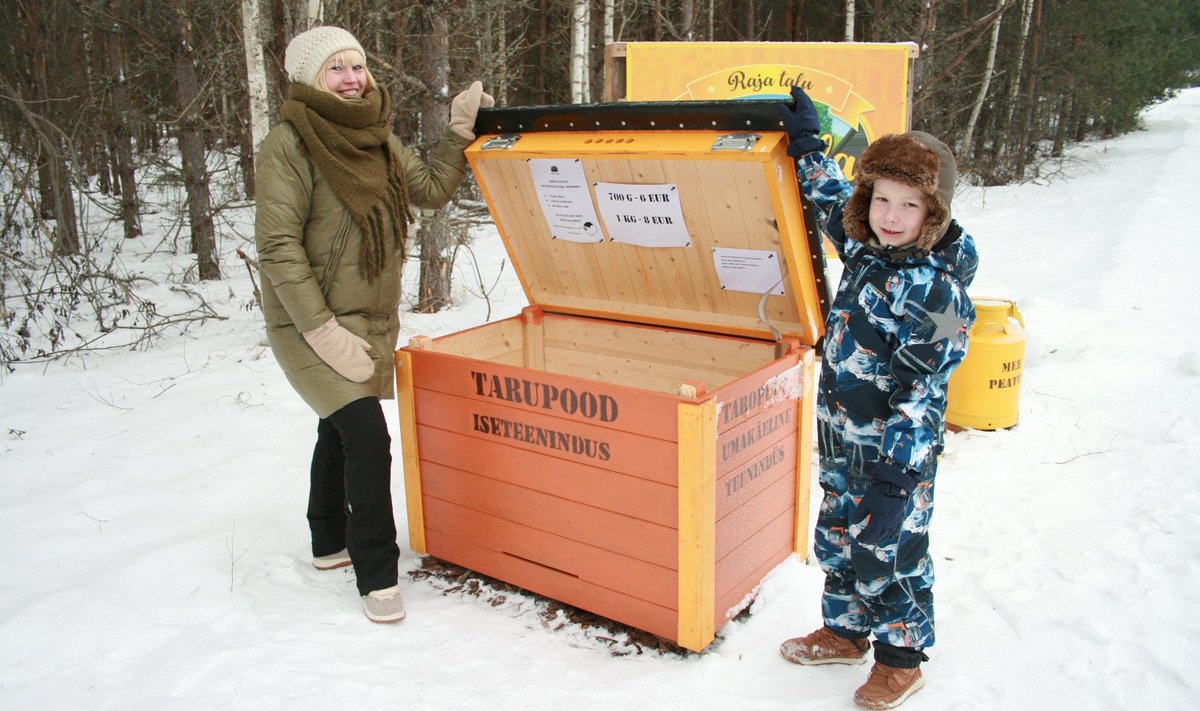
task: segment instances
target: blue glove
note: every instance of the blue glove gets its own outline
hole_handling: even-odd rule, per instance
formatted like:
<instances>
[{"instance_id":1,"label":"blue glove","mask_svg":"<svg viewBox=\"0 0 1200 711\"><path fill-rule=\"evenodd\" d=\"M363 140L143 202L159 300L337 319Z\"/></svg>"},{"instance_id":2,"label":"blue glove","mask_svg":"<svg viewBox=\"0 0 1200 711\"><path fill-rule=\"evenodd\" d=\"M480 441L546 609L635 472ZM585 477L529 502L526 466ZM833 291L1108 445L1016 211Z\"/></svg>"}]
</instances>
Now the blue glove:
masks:
<instances>
[{"instance_id":1,"label":"blue glove","mask_svg":"<svg viewBox=\"0 0 1200 711\"><path fill-rule=\"evenodd\" d=\"M786 103L780 105L781 119L789 139L788 154L794 158L800 158L812 152L824 151L826 147L825 142L819 138L820 124L818 113L812 101L800 87L793 85L791 91L794 106L790 106Z\"/></svg>"},{"instance_id":2,"label":"blue glove","mask_svg":"<svg viewBox=\"0 0 1200 711\"><path fill-rule=\"evenodd\" d=\"M858 542L865 545L882 545L895 541L902 527L909 498L916 487L916 477L890 462L881 460L868 465L868 472L873 480L854 511L851 523L856 524L870 516L867 525L856 537Z\"/></svg>"}]
</instances>

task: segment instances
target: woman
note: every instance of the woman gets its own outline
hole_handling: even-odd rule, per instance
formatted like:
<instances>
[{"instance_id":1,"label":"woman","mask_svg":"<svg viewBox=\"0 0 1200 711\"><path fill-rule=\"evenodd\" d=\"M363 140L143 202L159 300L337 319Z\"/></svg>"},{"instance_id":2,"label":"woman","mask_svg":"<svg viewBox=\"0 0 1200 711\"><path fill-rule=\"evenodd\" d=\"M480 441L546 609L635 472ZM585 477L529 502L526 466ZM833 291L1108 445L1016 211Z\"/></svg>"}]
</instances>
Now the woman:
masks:
<instances>
[{"instance_id":1,"label":"woman","mask_svg":"<svg viewBox=\"0 0 1200 711\"><path fill-rule=\"evenodd\" d=\"M463 149L475 138L472 129L478 108L494 103L478 81L452 101L449 128L425 164L390 132L390 95L377 85L365 65L365 51L351 33L336 27L318 27L295 36L285 51L285 66L291 83L281 113L283 121L272 129L261 146L256 173L256 241L263 278L263 302L269 342L291 385L320 418L312 461L308 513L315 567L325 570L353 564L367 617L375 622L397 622L406 615L398 586L398 550L390 489L391 469L390 438L379 399L394 396L392 356L399 334L398 308L410 205L434 208L447 203L467 169Z\"/></svg>"}]
</instances>

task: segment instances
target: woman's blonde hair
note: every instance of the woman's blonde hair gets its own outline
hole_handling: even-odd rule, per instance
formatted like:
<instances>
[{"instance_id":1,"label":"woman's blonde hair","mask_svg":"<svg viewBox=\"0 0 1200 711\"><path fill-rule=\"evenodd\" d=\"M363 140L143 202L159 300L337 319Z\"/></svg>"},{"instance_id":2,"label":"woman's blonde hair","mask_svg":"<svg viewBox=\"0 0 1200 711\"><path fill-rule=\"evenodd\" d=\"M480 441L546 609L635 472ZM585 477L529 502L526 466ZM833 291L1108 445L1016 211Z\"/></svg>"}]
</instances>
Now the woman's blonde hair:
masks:
<instances>
[{"instance_id":1,"label":"woman's blonde hair","mask_svg":"<svg viewBox=\"0 0 1200 711\"><path fill-rule=\"evenodd\" d=\"M317 89L332 93L326 82L325 75L325 68L333 61L343 65L347 64L351 65L362 64L365 74L365 88L373 90L377 89L377 85L366 63L365 58L356 49L345 49L335 53L325 60L317 76L315 84Z\"/></svg>"}]
</instances>

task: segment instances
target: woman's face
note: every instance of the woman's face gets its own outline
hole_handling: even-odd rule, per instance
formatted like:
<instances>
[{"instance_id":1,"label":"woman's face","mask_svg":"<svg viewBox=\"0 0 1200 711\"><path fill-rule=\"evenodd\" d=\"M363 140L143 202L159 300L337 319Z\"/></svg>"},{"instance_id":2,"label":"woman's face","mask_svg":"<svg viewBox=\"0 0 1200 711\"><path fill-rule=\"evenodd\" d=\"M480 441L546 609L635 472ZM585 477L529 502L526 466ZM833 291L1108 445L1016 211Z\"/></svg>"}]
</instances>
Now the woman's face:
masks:
<instances>
[{"instance_id":1,"label":"woman's face","mask_svg":"<svg viewBox=\"0 0 1200 711\"><path fill-rule=\"evenodd\" d=\"M361 57L356 56L358 52L339 52L330 57L326 62L322 71L325 87L331 92L345 99L352 99L361 98L367 85L367 75L365 65Z\"/></svg>"}]
</instances>

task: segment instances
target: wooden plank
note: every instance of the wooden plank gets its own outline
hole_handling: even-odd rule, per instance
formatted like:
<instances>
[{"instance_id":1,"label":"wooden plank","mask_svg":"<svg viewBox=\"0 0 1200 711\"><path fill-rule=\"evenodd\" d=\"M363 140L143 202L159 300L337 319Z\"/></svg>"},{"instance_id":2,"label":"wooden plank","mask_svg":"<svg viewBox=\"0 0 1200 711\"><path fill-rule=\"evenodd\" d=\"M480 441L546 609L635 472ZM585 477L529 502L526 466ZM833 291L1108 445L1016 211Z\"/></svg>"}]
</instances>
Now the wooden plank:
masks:
<instances>
[{"instance_id":1,"label":"wooden plank","mask_svg":"<svg viewBox=\"0 0 1200 711\"><path fill-rule=\"evenodd\" d=\"M773 441L767 442L763 450L756 456L722 474L719 469L716 487L716 517L721 519L781 479L795 479L797 458L796 439L792 431L787 431Z\"/></svg>"},{"instance_id":2,"label":"wooden plank","mask_svg":"<svg viewBox=\"0 0 1200 711\"><path fill-rule=\"evenodd\" d=\"M624 42L610 42L605 45L604 62L604 89L603 102L617 102L623 100L626 94L626 46Z\"/></svg>"},{"instance_id":3,"label":"wooden plank","mask_svg":"<svg viewBox=\"0 0 1200 711\"><path fill-rule=\"evenodd\" d=\"M552 236L532 179L527 159L514 158L497 160L502 166L510 187L508 194L501 199L500 207L518 216L519 221L515 229L506 223L501 232L506 244L514 247L514 264L520 259L528 259L534 268L533 276L526 285L532 303L542 303L542 297L549 294L563 294L584 295L575 286L575 280L563 273L553 254L549 253L544 247L553 244Z\"/></svg>"},{"instance_id":4,"label":"wooden plank","mask_svg":"<svg viewBox=\"0 0 1200 711\"><path fill-rule=\"evenodd\" d=\"M711 164L703 161L680 161L673 166L672 179L679 187L683 215L693 242L692 248L660 255L660 260L671 260L670 269L674 279L686 289L686 302L693 309L702 313L714 313L728 308L728 302L720 286L712 256L711 246L714 240L713 226L707 214L708 207L704 187Z\"/></svg>"},{"instance_id":5,"label":"wooden plank","mask_svg":"<svg viewBox=\"0 0 1200 711\"><path fill-rule=\"evenodd\" d=\"M544 371L535 371L436 352L414 351L412 357L413 378L419 389L453 395L469 401L462 408L474 408L475 404L498 404L530 414L547 415L590 426L633 433L643 436L673 441L677 435L675 424L677 398L626 386L622 384L583 380ZM418 410L423 422L431 421Z\"/></svg>"},{"instance_id":6,"label":"wooden plank","mask_svg":"<svg viewBox=\"0 0 1200 711\"><path fill-rule=\"evenodd\" d=\"M611 234L605 229L606 241L593 250L593 267L603 280L605 302L610 303L636 303L640 302L641 292L638 283L642 276L638 270L636 260L631 261L632 247L611 241ZM599 182L631 183L632 177L628 164L622 159L597 160L593 158L584 161L589 187Z\"/></svg>"},{"instance_id":7,"label":"wooden plank","mask_svg":"<svg viewBox=\"0 0 1200 711\"><path fill-rule=\"evenodd\" d=\"M804 367L801 362L806 353L811 357L811 349L801 348L752 371L744 371L739 379L714 392L718 409L718 428L722 432L739 425L783 401L790 399L795 403L799 397L806 397L807 392L803 387Z\"/></svg>"},{"instance_id":8,"label":"wooden plank","mask_svg":"<svg viewBox=\"0 0 1200 711\"><path fill-rule=\"evenodd\" d=\"M810 541L811 532L810 519L810 508L812 465L812 455L814 443L815 393L816 382L815 357L812 349L806 349L801 352L803 366L802 391L805 395L805 405L799 409L801 415L797 435L796 494L793 542L793 550L802 556L806 556Z\"/></svg>"},{"instance_id":9,"label":"wooden plank","mask_svg":"<svg viewBox=\"0 0 1200 711\"><path fill-rule=\"evenodd\" d=\"M492 357L489 362L501 365L516 367L524 367L526 361L524 355L524 351L513 351L510 353L499 355Z\"/></svg>"},{"instance_id":10,"label":"wooden plank","mask_svg":"<svg viewBox=\"0 0 1200 711\"><path fill-rule=\"evenodd\" d=\"M534 370L545 370L545 351L543 323L544 319L544 312L541 307L529 306L523 309L520 318L524 345L523 352L523 357L520 363L523 367Z\"/></svg>"},{"instance_id":11,"label":"wooden plank","mask_svg":"<svg viewBox=\"0 0 1200 711\"><path fill-rule=\"evenodd\" d=\"M535 593L569 604L668 639L674 640L677 628L675 611L609 589L603 588L558 571L518 558L489 551L472 542L442 534L434 534L429 539L430 554L500 580L506 581Z\"/></svg>"},{"instance_id":12,"label":"wooden plank","mask_svg":"<svg viewBox=\"0 0 1200 711\"><path fill-rule=\"evenodd\" d=\"M674 486L675 456L674 443L656 438L516 409L489 401L468 400L429 390L416 388L416 410L419 421L480 440L538 453L560 460L574 462L649 479Z\"/></svg>"},{"instance_id":13,"label":"wooden plank","mask_svg":"<svg viewBox=\"0 0 1200 711\"><path fill-rule=\"evenodd\" d=\"M715 522L715 503L713 489L715 482L716 462L711 444L715 437L715 404L710 400L698 405L679 403L679 426L679 489L678 561L679 581L678 597L679 629L676 639L681 646L696 651L703 649L715 636L711 613L714 602Z\"/></svg>"},{"instance_id":14,"label":"wooden plank","mask_svg":"<svg viewBox=\"0 0 1200 711\"><path fill-rule=\"evenodd\" d=\"M619 381L626 385L642 390L669 395L677 394L680 384L687 382L701 382L705 384L705 389L718 388L731 382L745 371L733 372L721 367L705 368L691 367L674 360L640 359L633 353L623 356L617 351L610 353L600 353L591 349L571 347L573 341L554 340L549 343L546 351L548 359L547 371L602 382Z\"/></svg>"},{"instance_id":15,"label":"wooden plank","mask_svg":"<svg viewBox=\"0 0 1200 711\"><path fill-rule=\"evenodd\" d=\"M672 275L661 273L658 260L659 255L666 252L682 252L684 248L647 248L634 245L621 244L617 246L626 252L626 261L636 263L637 267L636 273L642 277L634 282L639 288L638 297L639 303L675 308L688 311L695 311L695 305L679 299L678 290L672 283ZM658 159L631 159L626 162L631 178L630 183L640 185L661 185L669 183L664 167L665 161Z\"/></svg>"},{"instance_id":16,"label":"wooden plank","mask_svg":"<svg viewBox=\"0 0 1200 711\"><path fill-rule=\"evenodd\" d=\"M691 243L688 249L670 250L657 250L654 255L657 263L657 269L664 283L664 290L670 294L671 304L680 304L691 310L702 312L709 310L708 304L713 303L712 295L718 288L714 267L711 266L711 251L701 245L711 244L711 236L702 233L703 221L688 218L704 208L698 186L703 180L699 169L707 163L693 160L685 161L661 161L665 181L676 186L680 197L681 208ZM695 268L707 262L710 268Z\"/></svg>"},{"instance_id":17,"label":"wooden plank","mask_svg":"<svg viewBox=\"0 0 1200 711\"><path fill-rule=\"evenodd\" d=\"M561 498L575 501L663 526L674 527L678 524L676 486L646 478L643 471L630 475L553 457L527 450L460 434L430 426L423 426L418 429L420 455L427 461L469 472Z\"/></svg>"},{"instance_id":18,"label":"wooden plank","mask_svg":"<svg viewBox=\"0 0 1200 711\"><path fill-rule=\"evenodd\" d=\"M759 535L772 524L781 520L786 520L790 531L795 481L785 477L777 480L758 494L715 522L716 537L715 550L716 561L722 561L746 542Z\"/></svg>"},{"instance_id":19,"label":"wooden plank","mask_svg":"<svg viewBox=\"0 0 1200 711\"><path fill-rule=\"evenodd\" d=\"M697 373L701 376L709 373L737 377L764 367L775 360L774 343L603 320L547 315L545 338L553 347L585 352L613 360L630 360ZM671 381L685 379L673 374Z\"/></svg>"},{"instance_id":20,"label":"wooden plank","mask_svg":"<svg viewBox=\"0 0 1200 711\"><path fill-rule=\"evenodd\" d=\"M659 525L595 507L430 462L422 461L423 492L426 499L438 498L455 504L574 541L673 570L677 567L677 534L674 528ZM436 523L427 520L427 529L436 528Z\"/></svg>"},{"instance_id":21,"label":"wooden plank","mask_svg":"<svg viewBox=\"0 0 1200 711\"><path fill-rule=\"evenodd\" d=\"M793 481L784 476L752 500L716 523L717 547L714 580L716 602L714 612L717 626L724 623L730 612L739 610L767 572L792 553L793 517L791 510Z\"/></svg>"},{"instance_id":22,"label":"wooden plank","mask_svg":"<svg viewBox=\"0 0 1200 711\"><path fill-rule=\"evenodd\" d=\"M697 241L697 246L703 257L711 261L713 247L747 248L745 229L737 192L734 188L738 180L737 165L731 161L714 161L704 165L698 185L702 203L696 212L707 226L707 230L701 233L705 239ZM742 302L731 298L737 293L721 289L714 265L703 270L714 283L714 312L721 314L752 314L757 322L756 309L746 312Z\"/></svg>"},{"instance_id":23,"label":"wooden plank","mask_svg":"<svg viewBox=\"0 0 1200 711\"><path fill-rule=\"evenodd\" d=\"M758 416L720 434L716 443L718 476L722 477L732 471L739 469L760 458L784 439L795 438L797 410L795 401L784 401Z\"/></svg>"},{"instance_id":24,"label":"wooden plank","mask_svg":"<svg viewBox=\"0 0 1200 711\"><path fill-rule=\"evenodd\" d=\"M675 609L677 590L677 576L674 570L575 541L558 535L467 508L433 497L428 497L426 503L429 512L430 536L445 534L469 541L494 552L513 556L576 577L582 581L667 608Z\"/></svg>"},{"instance_id":25,"label":"wooden plank","mask_svg":"<svg viewBox=\"0 0 1200 711\"><path fill-rule=\"evenodd\" d=\"M761 577L752 579L752 575L766 565L768 570L791 554L788 544L790 539L790 523L789 516L785 515L773 520L756 534L728 555L718 560L715 567L715 585L717 598L727 597L730 593L737 593L739 597L750 591L761 581Z\"/></svg>"},{"instance_id":26,"label":"wooden plank","mask_svg":"<svg viewBox=\"0 0 1200 711\"><path fill-rule=\"evenodd\" d=\"M410 352L396 351L394 357L396 376L396 396L399 415L404 484L410 548L417 553L426 553L424 514L422 506L421 478L412 368Z\"/></svg>"},{"instance_id":27,"label":"wooden plank","mask_svg":"<svg viewBox=\"0 0 1200 711\"><path fill-rule=\"evenodd\" d=\"M540 304L551 294L557 294L595 298L581 287L580 275L568 268L572 251L587 250L588 246L553 238L532 178L529 160L544 158L566 158L561 155L537 155L525 157L514 156L502 158L495 161L504 165L505 174L513 183L509 192L502 200L513 201L511 211L520 217L515 229L497 224L506 243L517 248L513 258L528 258L534 266L533 276L526 285L531 303ZM509 207L509 202L498 206L502 209ZM492 204L494 215L497 206Z\"/></svg>"},{"instance_id":28,"label":"wooden plank","mask_svg":"<svg viewBox=\"0 0 1200 711\"><path fill-rule=\"evenodd\" d=\"M594 242L577 242L569 240L553 240L536 245L546 250L549 258L561 270L560 279L570 282L571 293L586 298L608 301L619 299L619 295L609 293L608 282L609 275L604 269L600 258L610 250L602 218L596 226L598 239ZM546 158L567 159L577 161L584 175L593 204L595 204L593 180L587 177L592 161L575 156L550 155Z\"/></svg>"},{"instance_id":29,"label":"wooden plank","mask_svg":"<svg viewBox=\"0 0 1200 711\"><path fill-rule=\"evenodd\" d=\"M764 578L791 554L790 545L785 544L765 554L760 554L755 558L762 562L741 579L733 582L721 581L727 584L726 591L717 595L714 618L715 627L718 629L753 602L753 596Z\"/></svg>"},{"instance_id":30,"label":"wooden plank","mask_svg":"<svg viewBox=\"0 0 1200 711\"><path fill-rule=\"evenodd\" d=\"M624 361L586 350L569 348L569 343L553 343L547 350L547 356L551 359L547 371L581 378L609 382L619 379L624 384L642 390L666 395L675 394L680 384L686 380L700 378L706 383L711 383L719 377L722 383L730 376L724 375L715 377L710 373L699 373L693 370L668 369L655 364L631 359Z\"/></svg>"},{"instance_id":31,"label":"wooden plank","mask_svg":"<svg viewBox=\"0 0 1200 711\"><path fill-rule=\"evenodd\" d=\"M822 300L826 297L818 287L817 269L820 262L815 260L810 248L809 235L817 226L807 224L805 211L801 202L798 183L794 178L795 164L786 153L786 145L782 144L776 149L777 159L762 164L765 180L777 186L777 190L772 191L773 212L777 217L786 262L789 266L787 277L790 284L791 301L797 304L798 319L804 326L803 330L792 335L799 336L806 345L815 346L824 332Z\"/></svg>"},{"instance_id":32,"label":"wooden plank","mask_svg":"<svg viewBox=\"0 0 1200 711\"><path fill-rule=\"evenodd\" d=\"M746 248L773 249L782 260L786 256L771 197L771 192L765 189L760 166L752 164L738 164L734 170L738 177L735 183L743 210L742 214L747 231ZM765 309L768 319L773 323L789 324L799 322L799 311L785 273L783 286L786 294L767 297ZM751 309L756 313L761 295L743 293L730 296L735 309ZM790 335L792 331L783 331Z\"/></svg>"},{"instance_id":33,"label":"wooden plank","mask_svg":"<svg viewBox=\"0 0 1200 711\"><path fill-rule=\"evenodd\" d=\"M538 303L557 313L603 318L681 329L700 330L727 335L761 339L773 338L770 329L757 317L757 306L743 313L722 313L718 312L701 314L687 310L643 304L614 302L601 302L596 300L554 295ZM773 319L772 323L782 334L799 333L803 328L803 323Z\"/></svg>"},{"instance_id":34,"label":"wooden plank","mask_svg":"<svg viewBox=\"0 0 1200 711\"><path fill-rule=\"evenodd\" d=\"M511 353L521 354L523 350L523 325L519 316L514 316L500 321L484 324L433 339L432 349L440 353L463 356L485 361L502 358Z\"/></svg>"}]
</instances>

